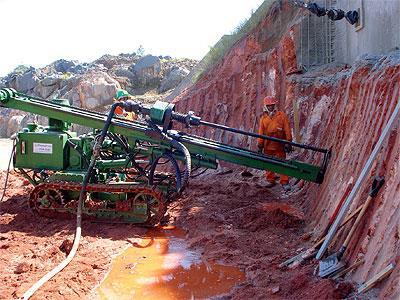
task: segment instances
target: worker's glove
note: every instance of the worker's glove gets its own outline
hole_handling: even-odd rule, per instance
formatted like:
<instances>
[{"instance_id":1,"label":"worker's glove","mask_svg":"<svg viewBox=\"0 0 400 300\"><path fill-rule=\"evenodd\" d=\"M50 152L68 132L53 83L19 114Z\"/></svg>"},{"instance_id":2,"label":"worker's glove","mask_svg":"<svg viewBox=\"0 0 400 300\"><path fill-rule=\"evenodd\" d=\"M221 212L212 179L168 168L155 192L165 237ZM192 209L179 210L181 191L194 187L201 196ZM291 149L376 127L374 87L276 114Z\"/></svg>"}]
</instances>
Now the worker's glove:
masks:
<instances>
[{"instance_id":1,"label":"worker's glove","mask_svg":"<svg viewBox=\"0 0 400 300\"><path fill-rule=\"evenodd\" d=\"M263 146L260 147L259 145L258 150L257 152L262 154L263 152Z\"/></svg>"},{"instance_id":2,"label":"worker's glove","mask_svg":"<svg viewBox=\"0 0 400 300\"><path fill-rule=\"evenodd\" d=\"M284 151L287 153L289 153L293 151L293 149L292 145L288 144L285 144L284 147Z\"/></svg>"}]
</instances>

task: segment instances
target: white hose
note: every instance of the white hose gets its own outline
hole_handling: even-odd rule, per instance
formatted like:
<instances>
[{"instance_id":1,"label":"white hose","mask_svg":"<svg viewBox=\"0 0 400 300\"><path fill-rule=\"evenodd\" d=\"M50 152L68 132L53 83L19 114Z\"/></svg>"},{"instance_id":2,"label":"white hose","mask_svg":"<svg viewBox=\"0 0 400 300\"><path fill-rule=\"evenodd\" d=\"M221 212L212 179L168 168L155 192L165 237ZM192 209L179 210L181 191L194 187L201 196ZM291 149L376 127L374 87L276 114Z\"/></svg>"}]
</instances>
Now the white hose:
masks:
<instances>
[{"instance_id":1,"label":"white hose","mask_svg":"<svg viewBox=\"0 0 400 300\"><path fill-rule=\"evenodd\" d=\"M27 291L23 295L22 299L29 299L42 285L48 281L54 276L61 271L71 262L75 255L79 246L81 236L82 204L81 198L79 199L77 213L77 220L76 231L72 248L70 252L64 261L63 261L52 270L44 276L38 281Z\"/></svg>"}]
</instances>

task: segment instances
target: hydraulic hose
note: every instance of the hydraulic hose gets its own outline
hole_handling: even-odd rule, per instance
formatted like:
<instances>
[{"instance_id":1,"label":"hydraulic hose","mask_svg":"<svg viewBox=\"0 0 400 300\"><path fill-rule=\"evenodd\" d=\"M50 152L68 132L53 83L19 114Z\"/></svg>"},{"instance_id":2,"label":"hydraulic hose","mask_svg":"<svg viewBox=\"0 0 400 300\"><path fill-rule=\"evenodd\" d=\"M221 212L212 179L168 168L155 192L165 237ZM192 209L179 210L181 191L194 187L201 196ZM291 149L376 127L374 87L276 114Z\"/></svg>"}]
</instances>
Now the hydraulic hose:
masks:
<instances>
[{"instance_id":1,"label":"hydraulic hose","mask_svg":"<svg viewBox=\"0 0 400 300\"><path fill-rule=\"evenodd\" d=\"M180 142L170 137L166 134L162 132L161 133L163 137L163 138L171 143L172 147L176 149L184 154L185 164L185 168L182 174L181 175L181 183L177 188L177 192L180 193L184 190L188 183L191 173L191 156L189 150Z\"/></svg>"},{"instance_id":2,"label":"hydraulic hose","mask_svg":"<svg viewBox=\"0 0 400 300\"><path fill-rule=\"evenodd\" d=\"M180 151L184 154L185 160L185 164L186 168L183 172L182 180L182 184L180 190L178 190L178 193L182 192L187 185L191 174L191 156L189 151L183 144L176 140L171 138L171 143L174 148Z\"/></svg>"},{"instance_id":3,"label":"hydraulic hose","mask_svg":"<svg viewBox=\"0 0 400 300\"><path fill-rule=\"evenodd\" d=\"M150 121L148 121L148 125L152 128L155 133L155 135L159 137L161 139L166 141L170 143L172 147L176 149L184 154L185 165L185 169L181 177L181 182L182 182L181 186L178 190L178 193L182 192L188 183L190 177L191 171L191 156L189 150L185 147L183 143L180 142L166 133L160 130L157 125Z\"/></svg>"},{"instance_id":4,"label":"hydraulic hose","mask_svg":"<svg viewBox=\"0 0 400 300\"><path fill-rule=\"evenodd\" d=\"M23 299L29 299L40 287L54 276L61 271L71 262L75 255L79 246L81 235L82 209L83 200L86 195L86 188L92 175L93 170L102 145L106 136L111 123L112 118L114 114L115 110L118 106L122 106L122 103L114 103L111 108L111 109L101 133L94 146L93 154L87 171L85 175L79 197L77 210L76 229L73 245L71 250L65 260L44 276L38 281L27 291L23 294Z\"/></svg>"},{"instance_id":5,"label":"hydraulic hose","mask_svg":"<svg viewBox=\"0 0 400 300\"><path fill-rule=\"evenodd\" d=\"M172 154L167 153L163 153L163 154L159 156L152 162L149 174L149 185L151 185L155 184L154 181L154 176L156 168L159 163L159 160L162 158L168 159L169 161L172 165L175 170L176 189L178 193L181 191L182 187L182 175L180 171L179 166L176 160L172 155Z\"/></svg>"}]
</instances>

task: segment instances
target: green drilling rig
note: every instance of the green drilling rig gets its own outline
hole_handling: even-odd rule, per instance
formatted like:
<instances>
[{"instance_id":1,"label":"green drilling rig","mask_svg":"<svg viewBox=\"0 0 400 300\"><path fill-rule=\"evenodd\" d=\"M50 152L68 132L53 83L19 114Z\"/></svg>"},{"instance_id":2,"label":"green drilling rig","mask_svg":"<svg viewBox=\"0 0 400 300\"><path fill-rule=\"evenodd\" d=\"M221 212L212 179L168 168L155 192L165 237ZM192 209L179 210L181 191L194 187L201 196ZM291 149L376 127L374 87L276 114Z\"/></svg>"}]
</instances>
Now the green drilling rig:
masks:
<instances>
[{"instance_id":1,"label":"green drilling rig","mask_svg":"<svg viewBox=\"0 0 400 300\"><path fill-rule=\"evenodd\" d=\"M188 183L190 177L204 169L216 169L220 160L260 170L269 170L319 184L323 182L331 151L311 146L281 140L205 121L191 112L184 114L176 112L174 104L158 101L153 105L146 105L132 100L113 104L108 115L71 106L68 100L56 99L49 101L25 95L12 89L0 89L0 107L10 108L48 117L48 126L31 123L16 134L13 156L14 168L29 180L34 186L29 199L29 207L39 215L48 217L75 216L79 205L84 218L116 222L127 222L152 226L159 223L165 214L168 203L181 193ZM269 139L322 154L320 165L315 165L295 160L284 160L264 155L253 151L175 130L176 124L187 127L196 126L206 126L258 138ZM118 106L129 112L133 111L142 116L144 121L131 121L116 117L113 112ZM92 132L78 136L76 132L71 131L71 123L93 128Z\"/></svg>"}]
</instances>

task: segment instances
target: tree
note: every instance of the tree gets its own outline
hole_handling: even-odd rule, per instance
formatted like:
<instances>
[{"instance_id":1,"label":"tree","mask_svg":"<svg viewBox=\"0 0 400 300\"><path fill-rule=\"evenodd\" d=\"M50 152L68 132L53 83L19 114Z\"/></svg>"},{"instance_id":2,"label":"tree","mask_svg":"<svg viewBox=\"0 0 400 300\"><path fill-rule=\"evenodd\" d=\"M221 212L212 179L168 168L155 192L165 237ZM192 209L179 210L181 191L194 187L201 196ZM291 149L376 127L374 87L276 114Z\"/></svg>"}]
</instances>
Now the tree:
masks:
<instances>
[{"instance_id":1,"label":"tree","mask_svg":"<svg viewBox=\"0 0 400 300\"><path fill-rule=\"evenodd\" d=\"M145 50L143 46L144 45L141 45L137 48L136 53L136 54L140 56L144 56L145 52Z\"/></svg>"}]
</instances>

